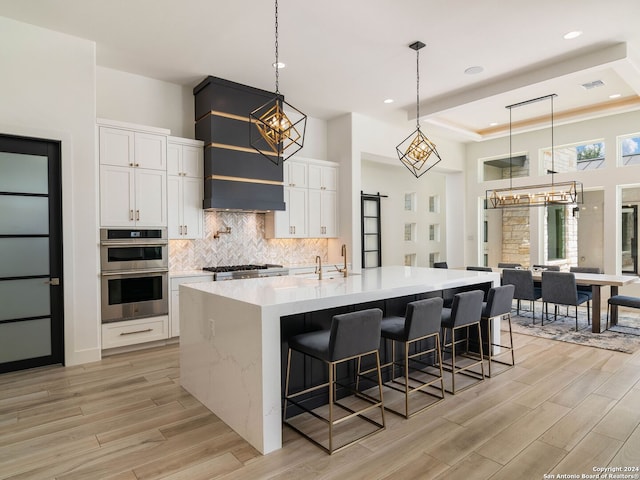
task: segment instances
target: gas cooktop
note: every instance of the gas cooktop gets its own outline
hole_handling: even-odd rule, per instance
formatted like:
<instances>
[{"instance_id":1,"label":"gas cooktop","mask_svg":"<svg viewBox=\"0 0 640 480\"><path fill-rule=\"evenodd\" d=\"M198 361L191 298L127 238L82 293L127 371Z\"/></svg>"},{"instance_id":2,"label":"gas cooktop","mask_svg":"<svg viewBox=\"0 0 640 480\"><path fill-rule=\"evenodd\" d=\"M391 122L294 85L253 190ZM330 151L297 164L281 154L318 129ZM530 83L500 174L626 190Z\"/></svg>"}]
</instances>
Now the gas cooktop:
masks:
<instances>
[{"instance_id":1,"label":"gas cooktop","mask_svg":"<svg viewBox=\"0 0 640 480\"><path fill-rule=\"evenodd\" d=\"M248 264L246 265L236 265L209 267L204 267L203 270L215 273L214 280L225 280L249 278L288 275L288 270L281 265L269 264Z\"/></svg>"}]
</instances>

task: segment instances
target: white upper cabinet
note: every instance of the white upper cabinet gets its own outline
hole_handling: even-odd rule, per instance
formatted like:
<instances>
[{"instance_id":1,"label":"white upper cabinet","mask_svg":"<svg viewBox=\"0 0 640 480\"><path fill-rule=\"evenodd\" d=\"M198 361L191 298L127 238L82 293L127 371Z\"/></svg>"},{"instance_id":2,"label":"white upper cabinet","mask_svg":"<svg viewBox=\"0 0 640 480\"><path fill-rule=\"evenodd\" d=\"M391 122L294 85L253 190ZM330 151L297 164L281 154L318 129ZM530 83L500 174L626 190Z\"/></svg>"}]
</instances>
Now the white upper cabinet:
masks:
<instances>
[{"instance_id":1,"label":"white upper cabinet","mask_svg":"<svg viewBox=\"0 0 640 480\"><path fill-rule=\"evenodd\" d=\"M167 149L168 195L169 199L168 216L168 235L170 239L191 239L202 238L204 226L203 205L203 142L196 140L186 139L175 137L168 137Z\"/></svg>"},{"instance_id":2,"label":"white upper cabinet","mask_svg":"<svg viewBox=\"0 0 640 480\"><path fill-rule=\"evenodd\" d=\"M338 209L337 196L338 168L336 163L317 160L296 159L286 161L283 166L284 192L286 210L267 213L265 217L265 238L326 238L338 236Z\"/></svg>"},{"instance_id":3,"label":"white upper cabinet","mask_svg":"<svg viewBox=\"0 0 640 480\"><path fill-rule=\"evenodd\" d=\"M167 186L166 182L167 154L167 130L148 127L147 131L139 131L129 125L117 122L107 125L99 125L100 200L101 222L102 227L128 227L132 226L159 227L167 226Z\"/></svg>"}]
</instances>

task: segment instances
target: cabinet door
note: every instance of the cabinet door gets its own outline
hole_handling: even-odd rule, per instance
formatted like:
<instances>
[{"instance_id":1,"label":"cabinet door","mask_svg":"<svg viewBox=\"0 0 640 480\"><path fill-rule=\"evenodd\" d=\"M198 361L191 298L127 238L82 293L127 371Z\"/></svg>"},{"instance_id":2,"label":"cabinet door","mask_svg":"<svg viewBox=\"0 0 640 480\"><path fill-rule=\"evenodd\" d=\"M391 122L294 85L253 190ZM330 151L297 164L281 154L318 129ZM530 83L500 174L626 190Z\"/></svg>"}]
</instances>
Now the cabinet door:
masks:
<instances>
[{"instance_id":1,"label":"cabinet door","mask_svg":"<svg viewBox=\"0 0 640 480\"><path fill-rule=\"evenodd\" d=\"M179 144L167 143L167 173L169 176L174 175L176 176L180 174L181 170L182 158L182 145Z\"/></svg>"},{"instance_id":2,"label":"cabinet door","mask_svg":"<svg viewBox=\"0 0 640 480\"><path fill-rule=\"evenodd\" d=\"M203 183L202 178L181 177L182 185L181 197L182 213L182 221L183 229L181 238L194 239L203 237Z\"/></svg>"},{"instance_id":3,"label":"cabinet door","mask_svg":"<svg viewBox=\"0 0 640 480\"><path fill-rule=\"evenodd\" d=\"M136 167L161 170L166 171L167 167L167 148L166 137L161 135L135 132L135 150L134 163Z\"/></svg>"},{"instance_id":4,"label":"cabinet door","mask_svg":"<svg viewBox=\"0 0 640 480\"><path fill-rule=\"evenodd\" d=\"M309 237L315 238L325 236L323 235L322 212L322 190L310 189L308 193L308 221Z\"/></svg>"},{"instance_id":5,"label":"cabinet door","mask_svg":"<svg viewBox=\"0 0 640 480\"><path fill-rule=\"evenodd\" d=\"M180 332L179 297L179 290L171 290L170 300L171 308L170 306L169 331L169 337L178 337Z\"/></svg>"},{"instance_id":6,"label":"cabinet door","mask_svg":"<svg viewBox=\"0 0 640 480\"><path fill-rule=\"evenodd\" d=\"M167 226L167 216L166 212L167 204L167 199L166 172L164 171L135 168L135 213L136 225L141 226L158 227Z\"/></svg>"},{"instance_id":7,"label":"cabinet door","mask_svg":"<svg viewBox=\"0 0 640 480\"><path fill-rule=\"evenodd\" d=\"M99 127L99 154L100 164L120 166L133 166L134 162L134 133L130 131L105 127Z\"/></svg>"},{"instance_id":8,"label":"cabinet door","mask_svg":"<svg viewBox=\"0 0 640 480\"><path fill-rule=\"evenodd\" d=\"M307 164L294 161L290 160L285 162L286 170L287 174L285 180L285 186L295 187L300 188L307 188Z\"/></svg>"},{"instance_id":9,"label":"cabinet door","mask_svg":"<svg viewBox=\"0 0 640 480\"><path fill-rule=\"evenodd\" d=\"M323 236L328 237L338 237L337 212L337 192L329 190L323 190L321 197L321 221L323 228Z\"/></svg>"},{"instance_id":10,"label":"cabinet door","mask_svg":"<svg viewBox=\"0 0 640 480\"><path fill-rule=\"evenodd\" d=\"M184 238L183 236L181 208L182 200L182 178L175 175L169 175L167 178L167 196L168 200L167 217L168 226L167 230L169 239L180 239Z\"/></svg>"},{"instance_id":11,"label":"cabinet door","mask_svg":"<svg viewBox=\"0 0 640 480\"><path fill-rule=\"evenodd\" d=\"M100 170L100 200L101 226L107 227L133 226L135 222L134 207L134 169L128 167L123 167L107 165L101 165Z\"/></svg>"},{"instance_id":12,"label":"cabinet door","mask_svg":"<svg viewBox=\"0 0 640 480\"><path fill-rule=\"evenodd\" d=\"M187 177L197 177L201 178L203 175L203 149L200 147L196 147L184 145L182 148L182 173Z\"/></svg>"},{"instance_id":13,"label":"cabinet door","mask_svg":"<svg viewBox=\"0 0 640 480\"><path fill-rule=\"evenodd\" d=\"M292 230L292 236L297 238L300 237L308 237L307 218L308 190L305 188L289 188L289 196L287 204L287 209L289 213L289 223Z\"/></svg>"},{"instance_id":14,"label":"cabinet door","mask_svg":"<svg viewBox=\"0 0 640 480\"><path fill-rule=\"evenodd\" d=\"M337 167L323 166L321 171L322 179L322 188L328 190L333 191L337 191Z\"/></svg>"}]
</instances>

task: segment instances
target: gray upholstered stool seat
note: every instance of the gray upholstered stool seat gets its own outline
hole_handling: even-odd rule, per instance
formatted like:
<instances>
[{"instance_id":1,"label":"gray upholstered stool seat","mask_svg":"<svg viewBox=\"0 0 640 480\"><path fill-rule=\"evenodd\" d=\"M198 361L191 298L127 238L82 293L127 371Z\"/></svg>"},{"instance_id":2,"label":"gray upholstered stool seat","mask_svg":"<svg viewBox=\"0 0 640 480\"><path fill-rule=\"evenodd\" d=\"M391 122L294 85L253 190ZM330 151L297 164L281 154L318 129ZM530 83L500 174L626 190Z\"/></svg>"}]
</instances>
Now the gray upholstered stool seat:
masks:
<instances>
[{"instance_id":1,"label":"gray upholstered stool seat","mask_svg":"<svg viewBox=\"0 0 640 480\"><path fill-rule=\"evenodd\" d=\"M455 294L451 308L443 308L441 319L441 327L443 331L443 350L450 347L451 357L450 362L443 362L442 366L446 371L451 372L451 388L449 392L454 394L459 391L470 387L485 379L481 329L480 325L484 292L480 290L471 291ZM469 353L470 327L476 326L479 356ZM479 381L456 390L456 374L461 374L473 378ZM456 354L456 346L462 343L466 344L465 352L461 354ZM459 356L472 360L464 365L456 364ZM456 333L462 329L466 329L466 335L461 339L456 339ZM450 331L451 341L447 344L447 331ZM480 366L481 372L472 370L475 366Z\"/></svg>"},{"instance_id":2,"label":"gray upholstered stool seat","mask_svg":"<svg viewBox=\"0 0 640 480\"><path fill-rule=\"evenodd\" d=\"M289 339L284 403L283 422L329 453L334 453L376 432L385 428L382 383L378 348L380 344L380 329L382 317L382 310L376 308L333 316L330 330L305 333L297 335ZM323 362L328 368L328 381L293 393L290 392L290 383L291 361L293 350ZM328 425L328 446L304 430L306 425L301 422L296 422L287 417L289 402ZM334 426L352 419L365 420L376 428L372 431L366 431L338 447L334 447ZM368 392L358 390L361 358L372 354L375 358L376 381L378 393L377 398ZM328 417L314 409L308 408L300 397L323 388L328 388ZM338 382L336 376L336 365L350 360L358 360L357 364L356 381L348 384ZM359 408L338 402L337 385L355 395L366 406ZM364 414L374 409L380 409L381 421L377 421ZM333 407L340 407L346 414L337 418Z\"/></svg>"},{"instance_id":3,"label":"gray upholstered stool seat","mask_svg":"<svg viewBox=\"0 0 640 480\"><path fill-rule=\"evenodd\" d=\"M488 377L492 377L492 364L497 363L511 367L515 366L515 361L511 321L511 308L515 289L515 285L504 285L499 287L494 287L490 289L487 297L487 302L483 303L481 318L486 323L487 333L487 345L486 356L488 359ZM500 319L504 317L507 317L509 338L509 345L505 345L501 343L494 343L493 338L493 323L494 319ZM511 361L504 361L496 357L506 352L501 352L494 354L496 347L507 350L511 355ZM508 369L504 369L497 373L505 372Z\"/></svg>"},{"instance_id":4,"label":"gray upholstered stool seat","mask_svg":"<svg viewBox=\"0 0 640 480\"><path fill-rule=\"evenodd\" d=\"M436 297L412 302L407 305L404 317L384 317L381 324L381 337L392 341L391 357L389 362L382 364L381 368L391 368L391 380L385 383L386 387L404 393L404 411L392 408L388 404L384 407L392 412L407 418L420 412L444 399L445 394L442 367L442 360L439 334L443 301L441 297ZM423 405L411 412L409 402L410 394L420 392L437 400ZM401 361L396 356L396 344L403 344L403 356ZM401 368L401 375L396 376L397 367ZM441 387L433 385L439 382Z\"/></svg>"},{"instance_id":5,"label":"gray upholstered stool seat","mask_svg":"<svg viewBox=\"0 0 640 480\"><path fill-rule=\"evenodd\" d=\"M631 308L635 308L640 309L640 297L636 297L621 295L614 295L608 299L607 311L606 328L609 329L609 312L611 305Z\"/></svg>"}]
</instances>

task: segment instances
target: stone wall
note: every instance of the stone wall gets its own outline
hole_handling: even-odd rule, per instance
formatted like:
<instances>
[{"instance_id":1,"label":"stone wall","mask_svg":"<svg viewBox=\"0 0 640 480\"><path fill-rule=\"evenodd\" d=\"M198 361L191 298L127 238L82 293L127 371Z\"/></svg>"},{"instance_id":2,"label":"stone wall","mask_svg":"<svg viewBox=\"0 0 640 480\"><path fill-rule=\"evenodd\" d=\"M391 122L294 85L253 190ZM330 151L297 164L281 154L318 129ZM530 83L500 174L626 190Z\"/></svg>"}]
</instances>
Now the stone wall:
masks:
<instances>
[{"instance_id":1,"label":"stone wall","mask_svg":"<svg viewBox=\"0 0 640 480\"><path fill-rule=\"evenodd\" d=\"M502 262L513 263L519 263L524 266L528 266L530 257L530 228L529 207L525 208L511 208L503 209L502 214Z\"/></svg>"}]
</instances>

